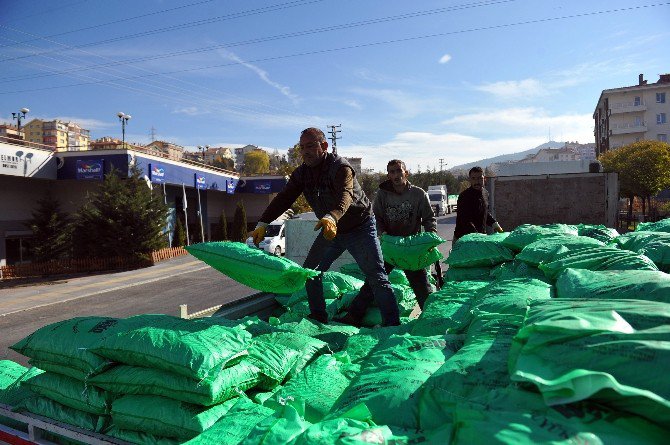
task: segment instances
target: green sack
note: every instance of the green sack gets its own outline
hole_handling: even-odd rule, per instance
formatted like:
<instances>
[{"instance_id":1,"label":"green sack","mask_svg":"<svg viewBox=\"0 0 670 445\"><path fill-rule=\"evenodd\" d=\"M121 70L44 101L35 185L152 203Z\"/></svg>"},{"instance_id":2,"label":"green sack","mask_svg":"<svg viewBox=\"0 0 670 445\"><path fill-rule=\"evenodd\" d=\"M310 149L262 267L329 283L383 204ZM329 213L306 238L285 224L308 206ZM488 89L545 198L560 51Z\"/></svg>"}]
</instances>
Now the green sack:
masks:
<instances>
[{"instance_id":1,"label":"green sack","mask_svg":"<svg viewBox=\"0 0 670 445\"><path fill-rule=\"evenodd\" d=\"M103 433L109 436L119 439L126 442L145 445L178 445L183 442L174 439L156 436L138 431L127 430L121 429L114 425L112 425Z\"/></svg>"},{"instance_id":2,"label":"green sack","mask_svg":"<svg viewBox=\"0 0 670 445\"><path fill-rule=\"evenodd\" d=\"M403 445L401 439L394 437L393 433L388 426L379 426L359 420L346 418L339 418L325 421L312 425L303 432L296 440L295 445L358 445L381 444L392 444Z\"/></svg>"},{"instance_id":3,"label":"green sack","mask_svg":"<svg viewBox=\"0 0 670 445\"><path fill-rule=\"evenodd\" d=\"M567 268L592 270L596 271L601 270L658 270L654 263L645 256L636 254L632 252L611 247L601 247L591 250L568 251L557 255L552 262L539 264L539 269L543 271L547 277L554 280Z\"/></svg>"},{"instance_id":4,"label":"green sack","mask_svg":"<svg viewBox=\"0 0 670 445\"><path fill-rule=\"evenodd\" d=\"M485 288L482 288L472 303L472 310L479 312L485 312L494 314L511 315L525 315L529 303L533 301L549 299L553 297L553 286L542 281L529 278L518 278L516 279L495 281Z\"/></svg>"},{"instance_id":5,"label":"green sack","mask_svg":"<svg viewBox=\"0 0 670 445\"><path fill-rule=\"evenodd\" d=\"M164 315L162 316L138 316L133 318L147 317L151 321L150 325L108 336L97 346L92 349L98 355L117 362L137 366L153 367L195 379L205 379L211 372L217 372L240 361L246 353L246 347L252 336L244 329L231 328L216 324L216 320L202 319L190 320Z\"/></svg>"},{"instance_id":6,"label":"green sack","mask_svg":"<svg viewBox=\"0 0 670 445\"><path fill-rule=\"evenodd\" d=\"M627 299L633 299L655 301L670 303L670 275L659 271L633 270L611 271L593 271L569 268L559 275L556 281L556 291L557 297L570 299L581 298L586 298L610 300Z\"/></svg>"},{"instance_id":7,"label":"green sack","mask_svg":"<svg viewBox=\"0 0 670 445\"><path fill-rule=\"evenodd\" d=\"M408 316L412 313L417 303L416 297L412 288L408 285L396 284L391 284L391 286L393 293L398 305L401 317ZM347 310L353 301L359 294L359 290L354 290L343 294L337 302L338 313ZM373 299L372 307L376 307L376 304ZM373 311L376 313L379 311Z\"/></svg>"},{"instance_id":8,"label":"green sack","mask_svg":"<svg viewBox=\"0 0 670 445\"><path fill-rule=\"evenodd\" d=\"M329 324L325 325L308 319L303 319L299 322L293 323L285 323L280 326L282 330L289 332L293 332L316 338L328 343L329 347L332 352L337 352L341 350L349 337L359 332L359 328L353 326L341 324Z\"/></svg>"},{"instance_id":9,"label":"green sack","mask_svg":"<svg viewBox=\"0 0 670 445\"><path fill-rule=\"evenodd\" d=\"M666 232L670 232L670 217L662 220L655 222L642 223L638 224L635 231Z\"/></svg>"},{"instance_id":10,"label":"green sack","mask_svg":"<svg viewBox=\"0 0 670 445\"><path fill-rule=\"evenodd\" d=\"M10 360L0 360L0 392L13 384L23 376L28 369L21 365Z\"/></svg>"},{"instance_id":11,"label":"green sack","mask_svg":"<svg viewBox=\"0 0 670 445\"><path fill-rule=\"evenodd\" d=\"M61 375L81 381L86 381L89 377L90 374L80 369L60 364L56 364L34 358L29 360L29 364L34 367L41 369L47 372Z\"/></svg>"},{"instance_id":12,"label":"green sack","mask_svg":"<svg viewBox=\"0 0 670 445\"><path fill-rule=\"evenodd\" d=\"M441 238L434 232L422 232L417 234L405 237L393 236L386 234L382 235L381 240L381 245L384 261L403 270L418 270L426 268L444 257L436 247L446 241Z\"/></svg>"},{"instance_id":13,"label":"green sack","mask_svg":"<svg viewBox=\"0 0 670 445\"><path fill-rule=\"evenodd\" d=\"M574 235L578 235L578 226L562 224L546 224L542 225L522 224L515 228L501 243L516 252L520 252L525 246L538 240L554 236Z\"/></svg>"},{"instance_id":14,"label":"green sack","mask_svg":"<svg viewBox=\"0 0 670 445\"><path fill-rule=\"evenodd\" d=\"M268 335L264 335L259 337L253 341L248 350L248 356L244 358L243 363L248 363L258 368L260 375L256 388L263 390L271 390L282 383L296 366L298 362L304 363L304 359L300 352L292 348L276 342Z\"/></svg>"},{"instance_id":15,"label":"green sack","mask_svg":"<svg viewBox=\"0 0 670 445\"><path fill-rule=\"evenodd\" d=\"M614 411L602 405L588 404L581 403L551 407L535 402L531 406L527 403L518 409L462 404L455 412L457 427L453 443L464 444L482 443L526 445L548 444L555 445L592 444L624 445L635 444L661 444L667 441L667 431L641 418ZM539 397L534 394L526 393L532 397Z\"/></svg>"},{"instance_id":16,"label":"green sack","mask_svg":"<svg viewBox=\"0 0 670 445\"><path fill-rule=\"evenodd\" d=\"M184 247L190 254L238 282L254 289L267 292L283 294L290 294L303 288L307 279L319 275L316 271L303 268L296 263L286 258L270 255L258 249L248 247L245 243L224 241L216 242L200 243Z\"/></svg>"},{"instance_id":17,"label":"green sack","mask_svg":"<svg viewBox=\"0 0 670 445\"><path fill-rule=\"evenodd\" d=\"M609 228L603 225L598 225L578 224L577 228L579 236L584 236L596 239L606 244L611 243L615 238L619 236L618 231L612 228Z\"/></svg>"},{"instance_id":18,"label":"green sack","mask_svg":"<svg viewBox=\"0 0 670 445\"><path fill-rule=\"evenodd\" d=\"M61 321L42 327L9 348L25 356L38 360L77 369L85 376L91 375L101 371L111 366L110 360L101 357L91 352L91 348L98 346L103 339L111 333L118 332L120 320L115 318L90 316L92 317L79 317Z\"/></svg>"},{"instance_id":19,"label":"green sack","mask_svg":"<svg viewBox=\"0 0 670 445\"><path fill-rule=\"evenodd\" d=\"M418 419L420 400L414 395L432 373L436 371L461 345L460 341L441 336L425 337L406 335L398 336L394 335L377 347L362 365L360 374L354 380L336 403L327 419L342 417L345 412L362 403L366 405L372 414L372 420L378 424L386 424L415 429L419 427Z\"/></svg>"},{"instance_id":20,"label":"green sack","mask_svg":"<svg viewBox=\"0 0 670 445\"><path fill-rule=\"evenodd\" d=\"M484 403L492 390L508 387L511 383L507 367L507 357L514 337L522 324L523 318L516 316L501 317L497 314L478 314L467 334L465 343L455 354L448 358L442 366L425 381L416 397L421 401L419 405L419 427L425 430L437 428L445 422L453 421L452 416L458 403L469 402Z\"/></svg>"},{"instance_id":21,"label":"green sack","mask_svg":"<svg viewBox=\"0 0 670 445\"><path fill-rule=\"evenodd\" d=\"M364 281L358 279L343 273L333 272L323 272L322 277L323 295L326 300L335 299L347 292L360 289L363 285ZM307 301L307 292L305 288L303 288L293 293L287 303L287 306L292 306L303 301Z\"/></svg>"},{"instance_id":22,"label":"green sack","mask_svg":"<svg viewBox=\"0 0 670 445\"><path fill-rule=\"evenodd\" d=\"M283 323L298 322L308 317L311 312L308 301L305 300L285 308L285 312L277 318ZM339 311L339 300L331 299L326 299L326 312L329 320L333 320Z\"/></svg>"},{"instance_id":23,"label":"green sack","mask_svg":"<svg viewBox=\"0 0 670 445\"><path fill-rule=\"evenodd\" d=\"M493 269L492 267L449 267L444 274L444 278L445 282L477 281L487 280L491 279L490 275Z\"/></svg>"},{"instance_id":24,"label":"green sack","mask_svg":"<svg viewBox=\"0 0 670 445\"><path fill-rule=\"evenodd\" d=\"M113 402L111 414L114 423L118 428L143 432L157 436L181 439L190 439L205 431L217 422L236 403L238 399L231 399L221 404L210 407L204 407L159 396L137 395L126 395Z\"/></svg>"},{"instance_id":25,"label":"green sack","mask_svg":"<svg viewBox=\"0 0 670 445\"><path fill-rule=\"evenodd\" d=\"M411 333L414 326L414 322L404 323L401 321L401 325L395 326L377 327L372 329L362 328L359 333L351 336L347 340L342 351L347 354L352 363L360 364L364 361L380 343L383 343L393 335L401 335Z\"/></svg>"},{"instance_id":26,"label":"green sack","mask_svg":"<svg viewBox=\"0 0 670 445\"><path fill-rule=\"evenodd\" d=\"M537 266L541 263L551 262L555 258L557 254L569 251L576 251L586 249L592 249L605 246L604 243L593 238L582 236L567 235L565 236L555 236L538 240L525 246L515 259L525 262L533 266Z\"/></svg>"},{"instance_id":27,"label":"green sack","mask_svg":"<svg viewBox=\"0 0 670 445\"><path fill-rule=\"evenodd\" d=\"M100 416L72 408L45 397L35 396L25 400L15 409L18 411L26 411L87 430L95 432L100 432L106 428L109 423L109 416Z\"/></svg>"},{"instance_id":28,"label":"green sack","mask_svg":"<svg viewBox=\"0 0 670 445\"><path fill-rule=\"evenodd\" d=\"M273 415L274 411L270 409L254 403L245 397L240 397L235 405L221 418L211 427L198 436L183 444L184 445L238 445L252 431L254 427L266 418Z\"/></svg>"},{"instance_id":29,"label":"green sack","mask_svg":"<svg viewBox=\"0 0 670 445\"><path fill-rule=\"evenodd\" d=\"M276 408L285 400L302 399L305 404L304 418L309 422L319 422L331 410L337 400L349 385L353 377L360 368L356 365L352 365L347 354L339 353L333 355L322 355L296 376L292 378L269 399L263 405Z\"/></svg>"},{"instance_id":30,"label":"green sack","mask_svg":"<svg viewBox=\"0 0 670 445\"><path fill-rule=\"evenodd\" d=\"M272 344L284 346L298 352L298 358L287 374L287 378L291 378L300 372L313 360L319 355L328 351L328 344L324 341L301 334L289 332L276 332L274 333L258 336L254 340L261 340Z\"/></svg>"},{"instance_id":31,"label":"green sack","mask_svg":"<svg viewBox=\"0 0 670 445\"><path fill-rule=\"evenodd\" d=\"M249 363L239 363L209 375L206 379L198 380L178 374L157 369L125 365L118 365L89 379L88 383L117 394L150 395L156 395L204 406L212 406L238 396L242 392L254 387L258 383L260 376L260 370L255 366Z\"/></svg>"},{"instance_id":32,"label":"green sack","mask_svg":"<svg viewBox=\"0 0 670 445\"><path fill-rule=\"evenodd\" d=\"M641 232L630 232L620 236L615 239L616 245L623 249L629 250L644 255L654 262L659 269L665 272L670 272L670 233L662 232L649 232L643 231Z\"/></svg>"},{"instance_id":33,"label":"green sack","mask_svg":"<svg viewBox=\"0 0 670 445\"><path fill-rule=\"evenodd\" d=\"M538 387L548 405L564 404L587 399L644 417L660 425L670 425L670 383L664 374L670 363L670 304L637 300L562 300L537 301L531 304L524 326L519 330L509 356L509 368L513 380L531 383Z\"/></svg>"},{"instance_id":34,"label":"green sack","mask_svg":"<svg viewBox=\"0 0 670 445\"><path fill-rule=\"evenodd\" d=\"M300 403L289 401L272 415L264 418L257 424L239 445L287 445L295 443L295 440L311 425L303 418L304 408Z\"/></svg>"},{"instance_id":35,"label":"green sack","mask_svg":"<svg viewBox=\"0 0 670 445\"><path fill-rule=\"evenodd\" d=\"M33 367L28 369L13 382L3 389L0 389L0 404L4 404L12 407L20 405L25 400L36 395L25 385L25 381L44 372L37 368Z\"/></svg>"},{"instance_id":36,"label":"green sack","mask_svg":"<svg viewBox=\"0 0 670 445\"><path fill-rule=\"evenodd\" d=\"M53 400L63 405L85 412L98 415L104 415L108 414L113 398L111 394L96 387L75 379L57 374L45 372L24 381L24 384L35 393Z\"/></svg>"},{"instance_id":37,"label":"green sack","mask_svg":"<svg viewBox=\"0 0 670 445\"><path fill-rule=\"evenodd\" d=\"M350 263L344 265L340 267L340 272L344 274L349 275L363 281L366 279L365 275L360 268L357 263ZM392 284L396 284L409 285L410 284L405 275L402 269L394 268L388 275L389 282Z\"/></svg>"},{"instance_id":38,"label":"green sack","mask_svg":"<svg viewBox=\"0 0 670 445\"><path fill-rule=\"evenodd\" d=\"M546 282L551 282L540 269L525 262L514 259L514 261L503 263L494 267L490 273L490 278L497 280L503 280L519 278L530 278Z\"/></svg>"},{"instance_id":39,"label":"green sack","mask_svg":"<svg viewBox=\"0 0 670 445\"><path fill-rule=\"evenodd\" d=\"M413 335L428 336L449 333L464 333L471 321L471 303L478 294L491 283L483 281L465 281L457 283L448 281L441 290L431 294L426 301L424 308L411 331Z\"/></svg>"},{"instance_id":40,"label":"green sack","mask_svg":"<svg viewBox=\"0 0 670 445\"><path fill-rule=\"evenodd\" d=\"M473 233L462 236L454 245L445 262L451 267L490 267L503 262L512 260L514 256L513 252L508 248L501 244L502 240L500 236L489 236L479 233ZM507 236L508 232L503 235Z\"/></svg>"}]
</instances>

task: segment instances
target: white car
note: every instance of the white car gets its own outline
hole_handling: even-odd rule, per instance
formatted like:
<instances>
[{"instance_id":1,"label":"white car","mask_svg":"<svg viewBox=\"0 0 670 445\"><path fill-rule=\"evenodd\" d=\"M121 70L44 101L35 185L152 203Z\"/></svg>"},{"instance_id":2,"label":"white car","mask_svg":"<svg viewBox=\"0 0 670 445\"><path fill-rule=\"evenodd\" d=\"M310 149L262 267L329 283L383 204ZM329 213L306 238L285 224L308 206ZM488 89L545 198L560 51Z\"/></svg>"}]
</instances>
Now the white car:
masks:
<instances>
[{"instance_id":1,"label":"white car","mask_svg":"<svg viewBox=\"0 0 670 445\"><path fill-rule=\"evenodd\" d=\"M285 226L284 221L274 221L267 226L264 240L260 242L258 248L259 248L273 255L280 256L284 254L286 246L285 231ZM246 244L250 247L256 247L251 236L246 240Z\"/></svg>"}]
</instances>

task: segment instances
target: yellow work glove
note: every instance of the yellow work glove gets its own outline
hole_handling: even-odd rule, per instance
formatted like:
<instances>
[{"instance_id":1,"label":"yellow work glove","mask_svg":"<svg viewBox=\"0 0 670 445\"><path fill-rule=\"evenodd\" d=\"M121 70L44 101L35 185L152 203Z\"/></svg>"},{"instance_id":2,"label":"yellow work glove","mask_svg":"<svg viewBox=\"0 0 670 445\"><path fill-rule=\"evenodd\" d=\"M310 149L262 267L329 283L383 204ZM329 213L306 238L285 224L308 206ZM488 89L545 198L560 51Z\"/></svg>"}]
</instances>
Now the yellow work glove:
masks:
<instances>
[{"instance_id":1,"label":"yellow work glove","mask_svg":"<svg viewBox=\"0 0 670 445\"><path fill-rule=\"evenodd\" d=\"M264 226L257 226L255 230L253 231L251 237L252 235L253 242L257 247L259 246L260 242L264 240L266 232L266 227Z\"/></svg>"},{"instance_id":2,"label":"yellow work glove","mask_svg":"<svg viewBox=\"0 0 670 445\"><path fill-rule=\"evenodd\" d=\"M316 231L323 228L323 235L325 239L330 241L335 238L337 231L336 224L332 217L327 216L320 219L315 226L314 229Z\"/></svg>"},{"instance_id":3,"label":"yellow work glove","mask_svg":"<svg viewBox=\"0 0 670 445\"><path fill-rule=\"evenodd\" d=\"M500 225L497 222L493 224L493 229L498 233L503 233L504 231Z\"/></svg>"}]
</instances>

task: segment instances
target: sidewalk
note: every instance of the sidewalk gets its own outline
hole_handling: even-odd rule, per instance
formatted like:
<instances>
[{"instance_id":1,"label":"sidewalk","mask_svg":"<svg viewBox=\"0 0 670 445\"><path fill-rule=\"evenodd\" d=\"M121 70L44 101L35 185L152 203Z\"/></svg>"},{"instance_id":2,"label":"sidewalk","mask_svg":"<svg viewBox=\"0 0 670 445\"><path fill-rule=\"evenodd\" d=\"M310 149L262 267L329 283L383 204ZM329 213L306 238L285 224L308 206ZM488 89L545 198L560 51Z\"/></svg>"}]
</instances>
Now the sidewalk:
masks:
<instances>
[{"instance_id":1,"label":"sidewalk","mask_svg":"<svg viewBox=\"0 0 670 445\"><path fill-rule=\"evenodd\" d=\"M55 277L53 281L42 281L38 283L11 287L0 288L0 317L13 313L25 310L78 299L102 293L160 280L164 278L192 272L211 267L189 255L185 255L161 262L151 267L127 271L90 275L73 278L61 278Z\"/></svg>"}]
</instances>

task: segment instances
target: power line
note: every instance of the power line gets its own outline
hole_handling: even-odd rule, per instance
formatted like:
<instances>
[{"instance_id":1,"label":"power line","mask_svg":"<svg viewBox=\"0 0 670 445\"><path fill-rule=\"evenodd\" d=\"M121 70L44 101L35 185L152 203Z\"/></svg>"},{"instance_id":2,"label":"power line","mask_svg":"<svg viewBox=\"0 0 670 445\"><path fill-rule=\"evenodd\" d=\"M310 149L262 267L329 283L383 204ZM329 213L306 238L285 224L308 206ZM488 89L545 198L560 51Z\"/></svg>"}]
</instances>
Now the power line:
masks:
<instances>
[{"instance_id":1,"label":"power line","mask_svg":"<svg viewBox=\"0 0 670 445\"><path fill-rule=\"evenodd\" d=\"M333 52L414 41L438 37L507 28L518 26L541 23L599 15L670 5L670 1L661 3L598 11L518 22L459 30L411 37L359 44L341 47L317 50L250 60L245 63L252 63L274 61L297 57L329 53ZM240 65L244 62L231 62L231 63L212 65L196 68L189 68L154 74L121 78L118 80L131 80L161 75L182 73L199 71L216 68ZM107 81L98 81L31 89L0 92L2 94L20 93L47 90L102 83Z\"/></svg>"},{"instance_id":2,"label":"power line","mask_svg":"<svg viewBox=\"0 0 670 445\"><path fill-rule=\"evenodd\" d=\"M213 45L208 47L177 51L131 59L112 62L117 65L123 65L172 57L212 51L217 49L230 48L280 40L346 29L420 17L461 10L513 2L517 0L490 0L481 2L427 10L355 22L288 33L242 41ZM0 79L2 82L42 77L45 75L34 76L17 76ZM85 70L108 66L110 64L100 64L82 68ZM55 50L21 57L25 58L61 51ZM77 49L83 46L72 46L71 49ZM5 59L0 61L11 60L19 59ZM21 31L12 29L14 31Z\"/></svg>"},{"instance_id":3,"label":"power line","mask_svg":"<svg viewBox=\"0 0 670 445\"><path fill-rule=\"evenodd\" d=\"M337 140L342 138L337 136L337 134L341 132L340 127L341 129L341 124L337 125L329 125L328 127L330 128L329 132L330 136L329 139L331 140L332 150L333 154L337 155Z\"/></svg>"}]
</instances>

